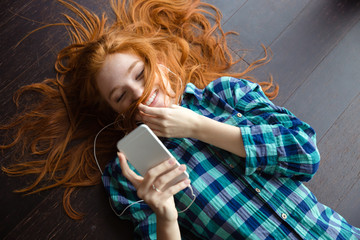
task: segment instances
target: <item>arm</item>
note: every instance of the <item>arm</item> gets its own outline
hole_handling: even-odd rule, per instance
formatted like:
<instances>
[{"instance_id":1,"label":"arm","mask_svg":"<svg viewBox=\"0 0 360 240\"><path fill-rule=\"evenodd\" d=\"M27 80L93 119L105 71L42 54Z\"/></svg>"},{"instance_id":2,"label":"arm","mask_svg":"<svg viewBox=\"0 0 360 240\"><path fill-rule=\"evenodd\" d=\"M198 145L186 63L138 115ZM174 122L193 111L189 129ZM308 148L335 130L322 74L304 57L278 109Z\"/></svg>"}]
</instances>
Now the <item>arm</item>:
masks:
<instances>
[{"instance_id":1,"label":"arm","mask_svg":"<svg viewBox=\"0 0 360 240\"><path fill-rule=\"evenodd\" d=\"M246 154L240 128L231 125L216 121L212 119L199 115L194 122L194 130L191 132L193 133L191 137L202 141L228 151L234 154L244 158L246 157Z\"/></svg>"},{"instance_id":2,"label":"arm","mask_svg":"<svg viewBox=\"0 0 360 240\"><path fill-rule=\"evenodd\" d=\"M167 137L183 137L194 138L223 149L235 154L241 157L245 157L245 151L240 128L214 120L198 114L188 109L173 104L170 108L162 108L148 107L141 104L139 107L142 113L142 121L147 124L158 136Z\"/></svg>"},{"instance_id":3,"label":"arm","mask_svg":"<svg viewBox=\"0 0 360 240\"><path fill-rule=\"evenodd\" d=\"M156 225L157 239L181 239L179 226L177 221L178 215L174 202L173 195L187 187L190 183L190 179L186 179L168 188L167 185L171 180L183 173L187 169L184 165L174 168L175 164L175 159L169 159L149 170L143 178L129 168L126 158L122 153L118 153L122 174L133 184L137 191L137 195L147 203L156 214ZM152 187L156 186L156 190Z\"/></svg>"},{"instance_id":4,"label":"arm","mask_svg":"<svg viewBox=\"0 0 360 240\"><path fill-rule=\"evenodd\" d=\"M228 83L234 91L233 103L234 108L242 113L244 117L240 119L238 125L241 130L246 152L246 162L245 175L250 175L259 169L266 174L277 177L287 177L302 181L306 181L310 180L317 170L319 165L320 157L316 144L316 134L309 124L303 122L286 109L275 105L268 99L262 91L259 85L244 80L237 82L229 81Z\"/></svg>"},{"instance_id":5,"label":"arm","mask_svg":"<svg viewBox=\"0 0 360 240\"><path fill-rule=\"evenodd\" d=\"M179 226L177 220L173 221L167 221L157 216L157 238L158 240L162 240L169 239L169 240L176 239L181 239L181 236Z\"/></svg>"},{"instance_id":6,"label":"arm","mask_svg":"<svg viewBox=\"0 0 360 240\"><path fill-rule=\"evenodd\" d=\"M168 108L152 108L141 105L139 107L142 121L147 124L158 136L171 137L194 137L246 158L243 166L245 175L250 175L259 169L267 174L279 177L289 177L304 181L309 180L317 170L320 158L316 145L316 136L314 130L307 124L299 120L291 113L285 109L274 105L270 100L266 98L259 85L247 81L230 78L223 78L213 82L203 90L206 96L215 95L220 99L215 101L223 101L222 105L241 113L242 117L237 117L235 113L227 123L234 125L229 127L222 123L216 124L211 120L204 118L200 121L193 111L176 106L172 106ZM201 103L211 107L212 102L203 99ZM210 123L201 127L202 122ZM219 110L217 106L213 106L212 109Z\"/></svg>"},{"instance_id":7,"label":"arm","mask_svg":"<svg viewBox=\"0 0 360 240\"><path fill-rule=\"evenodd\" d=\"M137 237L144 239L180 239L180 232L177 220L177 211L174 204L172 195L184 188L189 184L188 180L180 183L165 190L165 186L169 178L185 171L185 167L179 168L175 168L171 173L166 170L174 166L174 161L166 161L152 169L143 177L136 174L134 168L128 164L123 154L118 154L118 158L107 166L102 177L103 182L111 200L111 204L113 208L122 219L131 220L135 226L134 233ZM162 192L158 192L151 187L153 183ZM141 198L145 201L137 203ZM168 174L163 174L165 170Z\"/></svg>"}]
</instances>

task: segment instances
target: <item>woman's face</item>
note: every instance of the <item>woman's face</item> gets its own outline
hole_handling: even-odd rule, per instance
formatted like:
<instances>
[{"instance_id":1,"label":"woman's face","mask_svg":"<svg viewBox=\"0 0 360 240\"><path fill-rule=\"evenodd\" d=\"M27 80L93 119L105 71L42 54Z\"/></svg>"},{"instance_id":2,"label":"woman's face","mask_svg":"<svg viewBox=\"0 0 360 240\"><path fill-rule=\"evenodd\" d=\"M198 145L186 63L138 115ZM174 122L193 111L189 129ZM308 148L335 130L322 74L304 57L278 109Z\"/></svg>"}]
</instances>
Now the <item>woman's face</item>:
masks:
<instances>
[{"instance_id":1,"label":"woman's face","mask_svg":"<svg viewBox=\"0 0 360 240\"><path fill-rule=\"evenodd\" d=\"M104 63L97 76L96 81L102 96L116 112L120 113L125 111L129 106L140 98L143 94L145 82L144 75L144 64L142 60L135 55L126 53L116 53L107 56ZM169 93L174 94L167 79L163 73L162 76L156 76L152 91L148 98L142 103L148 106L155 107L166 107L173 103L173 99L166 94L160 87L161 81L163 81ZM159 68L160 72L162 73L163 68Z\"/></svg>"}]
</instances>

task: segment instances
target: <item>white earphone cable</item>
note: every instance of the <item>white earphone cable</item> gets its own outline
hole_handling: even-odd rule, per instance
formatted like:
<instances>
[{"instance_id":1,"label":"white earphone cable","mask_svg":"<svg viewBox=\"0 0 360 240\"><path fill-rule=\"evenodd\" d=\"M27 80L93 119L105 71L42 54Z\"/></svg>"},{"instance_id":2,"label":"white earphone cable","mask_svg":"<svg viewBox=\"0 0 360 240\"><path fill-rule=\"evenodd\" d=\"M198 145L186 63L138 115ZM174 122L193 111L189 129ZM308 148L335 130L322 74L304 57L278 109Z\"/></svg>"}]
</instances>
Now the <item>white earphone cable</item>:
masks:
<instances>
[{"instance_id":1,"label":"white earphone cable","mask_svg":"<svg viewBox=\"0 0 360 240\"><path fill-rule=\"evenodd\" d=\"M96 135L94 139L93 150L94 158L98 168L101 174L103 175L103 172L98 161L96 153L96 143L97 139L101 132L102 132L107 128L110 126L115 124L117 122L112 122L114 123L111 123L102 128ZM111 208L116 215L120 217L121 216L124 214L127 209L133 205L139 203L144 201L142 200L140 200L133 203L129 205L123 210L121 214L118 214L115 209L114 209L112 204L111 197L109 197L109 203ZM196 196L191 185L187 186L189 187L191 191L191 196L192 194L193 198L191 202L184 210L178 211L178 213L182 213L189 209L189 208L194 202L196 198ZM176 76L178 76L174 73L168 68L161 64L158 64L161 66L167 68L168 71ZM180 80L181 88L182 86L182 82L180 78L178 77ZM180 98L179 101L181 100Z\"/></svg>"},{"instance_id":2,"label":"white earphone cable","mask_svg":"<svg viewBox=\"0 0 360 240\"><path fill-rule=\"evenodd\" d=\"M101 174L103 175L103 171L102 171L97 158L96 151L96 142L98 137L102 131L103 131L110 126L115 124L117 122L112 122L114 123L111 123L102 128L96 135L94 139L93 150L94 158L96 162L98 168Z\"/></svg>"}]
</instances>

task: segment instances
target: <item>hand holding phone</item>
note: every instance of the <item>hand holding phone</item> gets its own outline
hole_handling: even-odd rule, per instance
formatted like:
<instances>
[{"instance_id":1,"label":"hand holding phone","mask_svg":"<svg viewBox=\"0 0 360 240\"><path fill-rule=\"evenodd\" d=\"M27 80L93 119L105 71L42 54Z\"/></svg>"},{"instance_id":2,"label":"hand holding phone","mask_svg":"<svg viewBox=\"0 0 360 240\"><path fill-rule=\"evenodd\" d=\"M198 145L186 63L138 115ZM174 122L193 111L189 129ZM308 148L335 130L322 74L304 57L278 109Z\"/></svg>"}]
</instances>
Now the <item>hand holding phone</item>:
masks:
<instances>
[{"instance_id":1,"label":"hand holding phone","mask_svg":"<svg viewBox=\"0 0 360 240\"><path fill-rule=\"evenodd\" d=\"M149 169L154 167L164 161L170 158L174 158L172 155L159 139L146 124L142 124L122 139L117 143L117 147L119 151L124 153L127 159L135 168L143 177ZM189 175L185 172L180 175L172 180L169 184L170 186L175 184L189 177ZM181 165L175 159L176 163L173 168L175 168Z\"/></svg>"}]
</instances>

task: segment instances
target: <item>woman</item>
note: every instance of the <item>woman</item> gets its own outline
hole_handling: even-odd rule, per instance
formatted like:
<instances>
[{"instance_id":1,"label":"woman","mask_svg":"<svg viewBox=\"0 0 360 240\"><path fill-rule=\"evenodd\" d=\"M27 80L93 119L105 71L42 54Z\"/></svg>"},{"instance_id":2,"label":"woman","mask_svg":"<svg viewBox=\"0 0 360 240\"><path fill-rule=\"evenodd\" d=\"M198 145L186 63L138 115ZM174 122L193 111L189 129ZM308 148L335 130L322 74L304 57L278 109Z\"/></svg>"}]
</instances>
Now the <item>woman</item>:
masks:
<instances>
[{"instance_id":1,"label":"woman","mask_svg":"<svg viewBox=\"0 0 360 240\"><path fill-rule=\"evenodd\" d=\"M97 133L108 123L117 122L116 127L101 136L96 146L97 153L103 167L107 164L103 177L104 186L108 189L115 209L121 211L141 197L147 203L133 204L124 214L136 223L136 235L145 238L195 238L311 238L331 237L356 238L360 231L349 224L330 209L319 203L301 182L309 180L317 168L319 159L313 130L284 109L275 106L264 96L274 97L277 91L271 92L271 83L261 83L263 90L257 84L233 78L244 78L253 68L266 62L266 57L252 64L246 70L239 73L231 73L229 69L235 64L226 46L226 34L221 31L219 13L213 7L194 1L138 1L112 3L117 20L109 27L104 16L100 19L79 6L61 1L85 21L85 27L68 16L73 43L60 52L56 64L58 78L21 88L18 95L34 90L42 95L41 101L4 128L18 129L13 142L3 148L19 145L25 149L20 154L28 153L43 156L42 160L19 164L3 169L10 174L36 173L38 177L35 183L22 191L38 191L57 186L67 187L64 197L65 208L71 217L78 217L69 202L69 196L75 187L94 185L101 179L92 154L92 144ZM175 162L171 159L150 170L143 179L127 166L124 155L120 154L118 159L108 162L115 150L115 142L135 127L138 120L149 125L157 135L167 137L163 141L182 166L173 171L167 171ZM166 182L186 169L191 178L165 190ZM183 209L192 202L189 190L180 191L190 184L190 180L197 199L186 212L178 214L176 208ZM209 13L201 8L207 7L214 11L215 25L211 26L204 15ZM40 181L55 181L46 187L36 188Z\"/></svg>"},{"instance_id":2,"label":"woman","mask_svg":"<svg viewBox=\"0 0 360 240\"><path fill-rule=\"evenodd\" d=\"M309 180L318 168L319 156L315 141L315 134L312 128L298 119L285 109L273 105L266 97L258 85L250 82L229 77L222 77L212 82L203 89L198 89L191 83L187 85L180 106L170 105L178 99L168 96L157 83L163 82L165 86L170 86L165 76L159 80L160 75L155 78L155 83L148 98L144 99L140 105L137 119L151 127L157 135L166 137L164 143L174 156L182 165L172 171L175 159L170 159L149 170L144 177L139 176L127 163L126 158L122 153L106 167L103 176L103 181L118 214L134 221L136 237L143 239L195 239L268 239L358 239L360 230L349 226L342 217L317 201L313 194L300 182ZM121 109L121 104L141 97L144 84L141 73L143 64L139 58L129 54L117 53L107 57L97 79L101 95L105 98L118 91L120 97L108 98L109 104L116 110ZM191 190L183 191L190 184L190 180L186 179L173 186L167 185L171 180L187 170L190 176L196 199L192 205L192 194ZM177 212L190 206L186 212ZM164 88L171 92L172 88Z\"/></svg>"}]
</instances>

